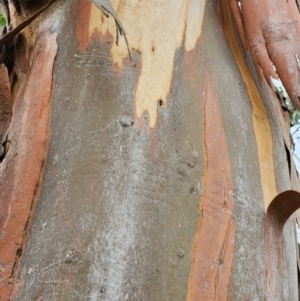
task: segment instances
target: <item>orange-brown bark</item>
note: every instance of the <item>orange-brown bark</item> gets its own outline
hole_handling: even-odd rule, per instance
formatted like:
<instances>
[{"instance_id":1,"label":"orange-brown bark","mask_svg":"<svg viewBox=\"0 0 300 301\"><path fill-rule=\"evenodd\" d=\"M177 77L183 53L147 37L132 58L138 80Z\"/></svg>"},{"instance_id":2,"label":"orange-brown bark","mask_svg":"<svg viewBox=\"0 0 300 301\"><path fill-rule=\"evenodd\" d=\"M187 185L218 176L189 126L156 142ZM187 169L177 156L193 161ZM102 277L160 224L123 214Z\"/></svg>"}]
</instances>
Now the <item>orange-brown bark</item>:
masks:
<instances>
[{"instance_id":1,"label":"orange-brown bark","mask_svg":"<svg viewBox=\"0 0 300 301\"><path fill-rule=\"evenodd\" d=\"M87 49L90 41L89 36L89 24L91 9L92 3L88 0L81 0L79 4L79 12L77 24L76 29L76 34L79 44L79 50L82 51L88 50Z\"/></svg>"},{"instance_id":2,"label":"orange-brown bark","mask_svg":"<svg viewBox=\"0 0 300 301\"><path fill-rule=\"evenodd\" d=\"M205 88L206 88L203 120L204 120L204 155L206 164L206 168L203 181L203 192L200 207L201 218L199 222L198 229L195 239L192 257L193 261L192 265L187 300L189 301L204 300L206 301L215 300L228 300L229 285L234 253L235 224L232 218L234 201L233 196L233 183L230 159L228 153L225 133L222 123L218 101L212 78L206 76Z\"/></svg>"},{"instance_id":3,"label":"orange-brown bark","mask_svg":"<svg viewBox=\"0 0 300 301\"><path fill-rule=\"evenodd\" d=\"M18 109L22 108L22 114L15 110L13 119L21 116L21 120L12 120L12 124L9 132L10 138L12 141L10 149L0 166L0 205L1 209L0 224L0 251L1 255L0 268L0 300L10 300L11 295L16 284L16 273L26 238L28 229L40 188L41 181L43 174L43 169L47 155L49 132L50 110L52 95L52 73L54 61L57 52L56 35L49 32L43 32L37 43L34 55L34 61L24 94L19 96L14 109Z\"/></svg>"}]
</instances>

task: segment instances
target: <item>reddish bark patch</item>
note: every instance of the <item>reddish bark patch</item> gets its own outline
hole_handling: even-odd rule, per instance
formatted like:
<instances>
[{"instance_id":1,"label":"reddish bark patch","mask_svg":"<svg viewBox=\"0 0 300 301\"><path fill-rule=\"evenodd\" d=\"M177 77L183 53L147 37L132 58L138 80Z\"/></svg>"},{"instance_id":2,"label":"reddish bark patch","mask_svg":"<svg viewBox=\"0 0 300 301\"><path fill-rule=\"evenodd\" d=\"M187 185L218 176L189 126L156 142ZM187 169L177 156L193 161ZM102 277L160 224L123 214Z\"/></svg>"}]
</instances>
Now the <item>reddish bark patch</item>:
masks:
<instances>
[{"instance_id":1,"label":"reddish bark patch","mask_svg":"<svg viewBox=\"0 0 300 301\"><path fill-rule=\"evenodd\" d=\"M198 38L195 46L193 50L188 51L184 51L184 59L186 74L186 78L189 83L192 87L192 89L196 94L198 99L200 98L198 94L199 88L199 66L197 62L201 61L201 53L199 56L199 51L203 39L203 35L201 34L199 38Z\"/></svg>"},{"instance_id":2,"label":"reddish bark patch","mask_svg":"<svg viewBox=\"0 0 300 301\"><path fill-rule=\"evenodd\" d=\"M267 210L265 231L266 239L266 248L265 252L266 260L265 264L266 278L268 300L273 301L277 301L281 300L282 286L284 274L283 263L283 228L286 221L296 210L300 208L300 194L295 191L287 191L278 195L270 204Z\"/></svg>"},{"instance_id":3,"label":"reddish bark patch","mask_svg":"<svg viewBox=\"0 0 300 301\"><path fill-rule=\"evenodd\" d=\"M79 50L82 51L86 50L88 46L90 40L89 37L89 26L91 10L91 2L88 0L81 0L79 6L79 12L76 29L76 34L79 44Z\"/></svg>"},{"instance_id":4,"label":"reddish bark patch","mask_svg":"<svg viewBox=\"0 0 300 301\"><path fill-rule=\"evenodd\" d=\"M234 20L239 37L244 51L247 51L248 49L247 40L246 36L243 22L241 12L239 6L238 1L234 0L228 0L228 2L230 6L232 16Z\"/></svg>"},{"instance_id":5,"label":"reddish bark patch","mask_svg":"<svg viewBox=\"0 0 300 301\"><path fill-rule=\"evenodd\" d=\"M298 63L300 45L298 37L300 33L300 16L296 1L268 0L263 1L251 0L240 1L241 7L240 9L236 0L228 0L230 5L231 11L244 49L249 48L256 71L261 81L263 75L271 86L271 81L270 77L276 78L280 78L288 93L294 106L299 109L300 107L300 73Z\"/></svg>"},{"instance_id":6,"label":"reddish bark patch","mask_svg":"<svg viewBox=\"0 0 300 301\"><path fill-rule=\"evenodd\" d=\"M33 59L33 64L25 92L22 98L23 105L22 110L21 120L12 120L12 124L13 128L10 129L12 143L9 152L0 166L0 205L1 209L0 224L0 300L10 300L16 280L19 264L31 219L33 215L35 204L39 194L48 148L49 128L51 108L52 90L52 74L54 62L57 50L56 35L49 32L44 32L38 39ZM20 117L19 111L12 118Z\"/></svg>"},{"instance_id":7,"label":"reddish bark patch","mask_svg":"<svg viewBox=\"0 0 300 301\"><path fill-rule=\"evenodd\" d=\"M107 60L112 66L111 69L112 72L119 75L122 75L122 72L118 66L112 62L112 58L110 52L113 42L113 36L107 31L103 36L97 28L94 28L92 32L89 32L90 28L90 21L91 17L92 5L91 1L87 0L80 0L79 6L78 17L76 27L76 36L79 43L79 51L82 52L87 51L89 46L90 42L96 39L102 44L106 44L108 51L100 54L101 59L105 61ZM103 14L103 18L107 18L104 16Z\"/></svg>"},{"instance_id":8,"label":"reddish bark patch","mask_svg":"<svg viewBox=\"0 0 300 301\"><path fill-rule=\"evenodd\" d=\"M216 22L221 42L222 40L222 44L225 48L227 46L227 42L226 35L224 31L224 22L222 5L220 1L217 1L216 8Z\"/></svg>"},{"instance_id":9,"label":"reddish bark patch","mask_svg":"<svg viewBox=\"0 0 300 301\"><path fill-rule=\"evenodd\" d=\"M76 27L76 36L79 43L79 51L83 52L87 50L89 45L92 40L97 39L103 44L106 43L109 49L111 49L113 42L113 36L107 31L103 36L96 27L92 32L89 32L90 28L90 23L92 7L92 2L88 0L80 0L79 6L78 17ZM118 67L115 65L113 69L114 72L120 72ZM103 14L103 18L107 18L104 16Z\"/></svg>"},{"instance_id":10,"label":"reddish bark patch","mask_svg":"<svg viewBox=\"0 0 300 301\"><path fill-rule=\"evenodd\" d=\"M187 300L204 300L208 301L213 300L228 300L228 293L234 253L235 235L235 224L232 218L234 201L233 200L233 184L231 168L224 129L222 123L218 101L212 78L206 76L205 87L206 92L204 104L204 155L206 163L206 168L203 183L203 192L200 207L201 218L198 225L198 230L195 239L193 252L192 256L193 260L190 277L189 288Z\"/></svg>"},{"instance_id":11,"label":"reddish bark patch","mask_svg":"<svg viewBox=\"0 0 300 301\"><path fill-rule=\"evenodd\" d=\"M8 73L7 69L5 65L0 65L0 143L2 144L11 119L12 109L12 101L10 85Z\"/></svg>"}]
</instances>

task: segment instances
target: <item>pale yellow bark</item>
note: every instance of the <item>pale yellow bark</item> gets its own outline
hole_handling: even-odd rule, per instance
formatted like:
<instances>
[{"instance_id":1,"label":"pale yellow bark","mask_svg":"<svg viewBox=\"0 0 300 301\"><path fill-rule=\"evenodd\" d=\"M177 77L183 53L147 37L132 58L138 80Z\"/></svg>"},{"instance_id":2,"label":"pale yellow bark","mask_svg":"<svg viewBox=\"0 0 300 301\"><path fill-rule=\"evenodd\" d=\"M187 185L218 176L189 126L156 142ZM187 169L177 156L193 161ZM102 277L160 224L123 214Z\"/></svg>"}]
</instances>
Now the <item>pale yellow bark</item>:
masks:
<instances>
[{"instance_id":1,"label":"pale yellow bark","mask_svg":"<svg viewBox=\"0 0 300 301\"><path fill-rule=\"evenodd\" d=\"M135 97L136 113L138 118L141 118L143 113L148 112L149 116L149 124L152 129L155 125L157 117L157 102L161 99L166 106L167 100L167 96L170 91L174 65L174 60L176 51L184 43L186 51L190 51L195 47L197 39L200 37L204 11L205 1L199 0L181 0L151 1L145 0L141 1L127 0L123 1L117 0L112 0L112 4L127 33L130 48L140 52L142 59L142 66L141 73L138 80ZM93 5L89 30L91 36L96 28L103 35L107 31L115 37L116 33L115 24L113 18L103 18L102 12ZM124 39L120 39L119 45L114 44L111 49L113 61L121 68L123 68L123 59L128 57L128 52Z\"/></svg>"}]
</instances>

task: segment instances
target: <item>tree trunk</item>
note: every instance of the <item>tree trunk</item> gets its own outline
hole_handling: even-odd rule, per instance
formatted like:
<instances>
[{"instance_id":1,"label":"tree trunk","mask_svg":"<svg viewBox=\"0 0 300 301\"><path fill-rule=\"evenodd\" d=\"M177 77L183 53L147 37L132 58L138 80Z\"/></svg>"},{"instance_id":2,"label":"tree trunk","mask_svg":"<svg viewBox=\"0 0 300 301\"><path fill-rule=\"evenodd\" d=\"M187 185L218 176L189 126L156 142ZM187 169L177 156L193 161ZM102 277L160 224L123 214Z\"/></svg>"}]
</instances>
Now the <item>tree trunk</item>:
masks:
<instances>
[{"instance_id":1,"label":"tree trunk","mask_svg":"<svg viewBox=\"0 0 300 301\"><path fill-rule=\"evenodd\" d=\"M289 218L300 205L299 182L290 152L289 115L270 86L270 80L255 58L256 52L246 47L251 39L247 25L243 36L233 6L225 0L178 0L152 1L112 0L112 5L125 30L131 53L131 61L124 36L116 43L116 24L111 15L108 19L91 0L57 1L23 31L16 40L13 69L10 73L11 95L7 91L8 76L0 67L1 89L1 103L13 103L11 121L4 117L4 109L0 108L2 142L4 147L0 165L0 300L60 300L153 301L298 300L297 259L297 243L294 218ZM37 2L21 1L21 15L31 15L43 6ZM13 22L17 22L19 17L11 12Z\"/></svg>"}]
</instances>

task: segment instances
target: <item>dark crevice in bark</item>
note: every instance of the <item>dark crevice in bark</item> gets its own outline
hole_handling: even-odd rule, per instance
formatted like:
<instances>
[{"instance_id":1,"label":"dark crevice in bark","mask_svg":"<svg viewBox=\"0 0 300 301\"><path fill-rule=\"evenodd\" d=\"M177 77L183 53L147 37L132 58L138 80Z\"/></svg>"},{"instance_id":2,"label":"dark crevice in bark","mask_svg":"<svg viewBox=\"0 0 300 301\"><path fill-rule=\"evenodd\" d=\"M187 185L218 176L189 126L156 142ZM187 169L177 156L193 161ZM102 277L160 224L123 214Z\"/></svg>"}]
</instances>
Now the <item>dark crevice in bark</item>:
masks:
<instances>
[{"instance_id":1,"label":"dark crevice in bark","mask_svg":"<svg viewBox=\"0 0 300 301\"><path fill-rule=\"evenodd\" d=\"M299 11L299 5L298 0L295 0L295 2L297 6L297 7Z\"/></svg>"},{"instance_id":2,"label":"dark crevice in bark","mask_svg":"<svg viewBox=\"0 0 300 301\"><path fill-rule=\"evenodd\" d=\"M10 147L11 141L7 139L7 138L6 136L6 140L3 142L1 151L0 152L0 163L2 163L8 152Z\"/></svg>"},{"instance_id":3,"label":"dark crevice in bark","mask_svg":"<svg viewBox=\"0 0 300 301\"><path fill-rule=\"evenodd\" d=\"M284 142L284 144L286 153L288 165L290 180L291 178L291 157L290 152L288 148Z\"/></svg>"},{"instance_id":4,"label":"dark crevice in bark","mask_svg":"<svg viewBox=\"0 0 300 301\"><path fill-rule=\"evenodd\" d=\"M26 8L31 9L38 8L43 6L48 2L45 0L14 0L15 2L19 2L19 6L23 8L25 7Z\"/></svg>"},{"instance_id":5,"label":"dark crevice in bark","mask_svg":"<svg viewBox=\"0 0 300 301\"><path fill-rule=\"evenodd\" d=\"M20 0L12 0L17 12L18 12L19 15L21 11L21 5L19 1Z\"/></svg>"}]
</instances>

